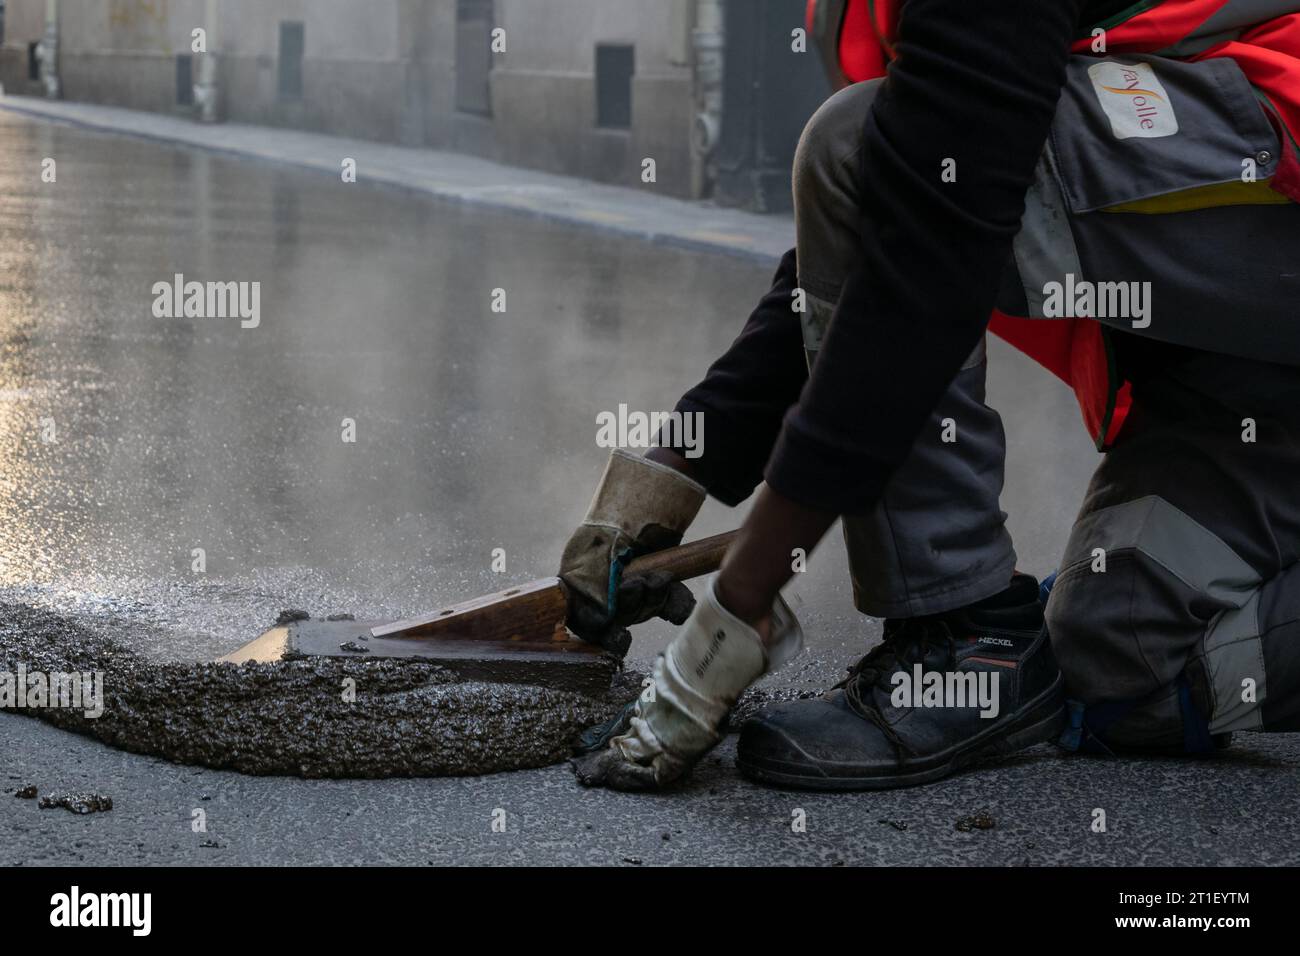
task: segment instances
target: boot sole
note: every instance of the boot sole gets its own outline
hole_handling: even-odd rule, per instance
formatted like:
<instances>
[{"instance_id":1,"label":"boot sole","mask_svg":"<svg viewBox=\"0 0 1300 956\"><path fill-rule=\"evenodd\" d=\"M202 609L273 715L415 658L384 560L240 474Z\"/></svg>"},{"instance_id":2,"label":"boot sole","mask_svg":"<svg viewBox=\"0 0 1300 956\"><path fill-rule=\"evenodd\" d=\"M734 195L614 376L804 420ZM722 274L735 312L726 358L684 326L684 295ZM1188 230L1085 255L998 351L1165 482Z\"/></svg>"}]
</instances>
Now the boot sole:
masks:
<instances>
[{"instance_id":1,"label":"boot sole","mask_svg":"<svg viewBox=\"0 0 1300 956\"><path fill-rule=\"evenodd\" d=\"M1054 684L1009 721L948 750L932 756L901 772L893 768L858 775L810 773L801 768L781 769L779 765L767 766L737 757L737 766L743 775L756 782L795 789L829 791L879 790L911 787L936 781L987 759L1013 754L1036 744L1056 740L1066 725L1063 677L1059 674Z\"/></svg>"}]
</instances>

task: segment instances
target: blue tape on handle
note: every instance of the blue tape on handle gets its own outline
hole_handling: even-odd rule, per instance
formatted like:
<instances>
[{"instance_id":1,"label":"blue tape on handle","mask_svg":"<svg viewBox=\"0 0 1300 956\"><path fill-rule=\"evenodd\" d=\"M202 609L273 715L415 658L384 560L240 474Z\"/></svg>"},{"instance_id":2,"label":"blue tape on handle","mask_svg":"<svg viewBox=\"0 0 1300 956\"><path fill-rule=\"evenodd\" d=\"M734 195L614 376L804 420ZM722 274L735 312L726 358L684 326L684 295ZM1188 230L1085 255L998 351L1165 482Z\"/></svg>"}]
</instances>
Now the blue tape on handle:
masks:
<instances>
[{"instance_id":1,"label":"blue tape on handle","mask_svg":"<svg viewBox=\"0 0 1300 956\"><path fill-rule=\"evenodd\" d=\"M610 620L617 614L617 592L625 566L634 558L636 553L634 547L630 546L615 557L611 564L607 597L607 612Z\"/></svg>"}]
</instances>

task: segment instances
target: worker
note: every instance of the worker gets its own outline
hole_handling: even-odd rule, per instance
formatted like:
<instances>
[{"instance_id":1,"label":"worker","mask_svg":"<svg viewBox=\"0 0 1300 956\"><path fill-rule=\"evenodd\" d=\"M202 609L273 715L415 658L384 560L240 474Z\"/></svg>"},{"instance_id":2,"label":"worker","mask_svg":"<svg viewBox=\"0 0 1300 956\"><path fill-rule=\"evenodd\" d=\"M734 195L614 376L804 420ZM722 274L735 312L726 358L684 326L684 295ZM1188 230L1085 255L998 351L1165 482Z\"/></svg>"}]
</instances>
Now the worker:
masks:
<instances>
[{"instance_id":1,"label":"worker","mask_svg":"<svg viewBox=\"0 0 1300 956\"><path fill-rule=\"evenodd\" d=\"M739 337L676 408L705 416L703 452L690 460L671 447L612 453L586 518L563 552L561 574L584 607L573 621L583 636L615 645L625 626L659 612L681 623L644 693L613 725L596 729L574 767L584 784L658 789L682 777L718 740L737 696L800 650L802 630L779 592L841 516L857 608L884 620L883 637L824 698L774 704L742 726L737 766L755 781L819 789L877 789L930 782L981 759L1047 741L1107 752L1213 753L1236 730L1300 730L1300 149L1300 0L863 0L837 15L839 68L850 81L808 121L793 162L796 244ZM999 415L985 404L985 334L990 328L1070 383L1102 457L1052 582L1021 574L1000 506L1006 444ZM707 495L734 506L760 490L721 568L688 615L680 584L621 579L628 558L679 542ZM997 707L951 699L952 677L971 674L998 688ZM926 707L900 687L939 674Z\"/></svg>"}]
</instances>

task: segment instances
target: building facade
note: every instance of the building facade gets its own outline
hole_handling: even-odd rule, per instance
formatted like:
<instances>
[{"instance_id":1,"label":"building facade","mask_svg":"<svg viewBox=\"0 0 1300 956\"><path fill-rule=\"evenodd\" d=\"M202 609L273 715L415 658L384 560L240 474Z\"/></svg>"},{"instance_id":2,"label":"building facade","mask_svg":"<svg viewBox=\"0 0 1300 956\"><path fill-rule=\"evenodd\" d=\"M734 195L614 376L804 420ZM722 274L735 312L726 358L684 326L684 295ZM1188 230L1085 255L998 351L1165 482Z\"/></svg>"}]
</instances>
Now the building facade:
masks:
<instances>
[{"instance_id":1,"label":"building facade","mask_svg":"<svg viewBox=\"0 0 1300 956\"><path fill-rule=\"evenodd\" d=\"M512 164L692 197L712 195L718 182L717 147L727 131L734 146L755 124L779 131L776 144L755 142L752 160L787 169L799 128L827 91L813 52L783 48L802 23L802 0L369 0L5 0L0 80L8 94L61 96L71 100L198 116L214 91L212 119L276 126L465 152ZM728 24L739 37L758 17L764 19L779 55L765 58L758 78L751 44L728 57ZM788 196L746 194L748 177L731 175L727 201L762 208L788 208ZM725 114L724 82L746 92L745 115ZM753 89L765 82L778 96L769 104L751 102ZM643 160L655 159L655 183L642 183ZM751 114L766 107L778 118L773 123ZM57 75L56 93L42 71Z\"/></svg>"}]
</instances>

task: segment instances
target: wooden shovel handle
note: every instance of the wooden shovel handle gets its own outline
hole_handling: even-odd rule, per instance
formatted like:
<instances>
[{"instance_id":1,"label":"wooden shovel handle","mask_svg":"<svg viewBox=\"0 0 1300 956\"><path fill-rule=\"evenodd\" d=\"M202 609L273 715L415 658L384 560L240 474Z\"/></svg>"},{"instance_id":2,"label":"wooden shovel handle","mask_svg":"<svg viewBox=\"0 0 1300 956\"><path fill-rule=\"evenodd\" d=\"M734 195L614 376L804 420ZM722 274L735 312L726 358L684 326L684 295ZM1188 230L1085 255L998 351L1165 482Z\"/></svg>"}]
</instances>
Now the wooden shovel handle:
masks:
<instances>
[{"instance_id":1,"label":"wooden shovel handle","mask_svg":"<svg viewBox=\"0 0 1300 956\"><path fill-rule=\"evenodd\" d=\"M641 556L633 560L625 570L625 574L633 575L659 571L669 571L675 580L684 581L711 573L718 569L728 548L739 532L733 531L702 539L686 544Z\"/></svg>"}]
</instances>

